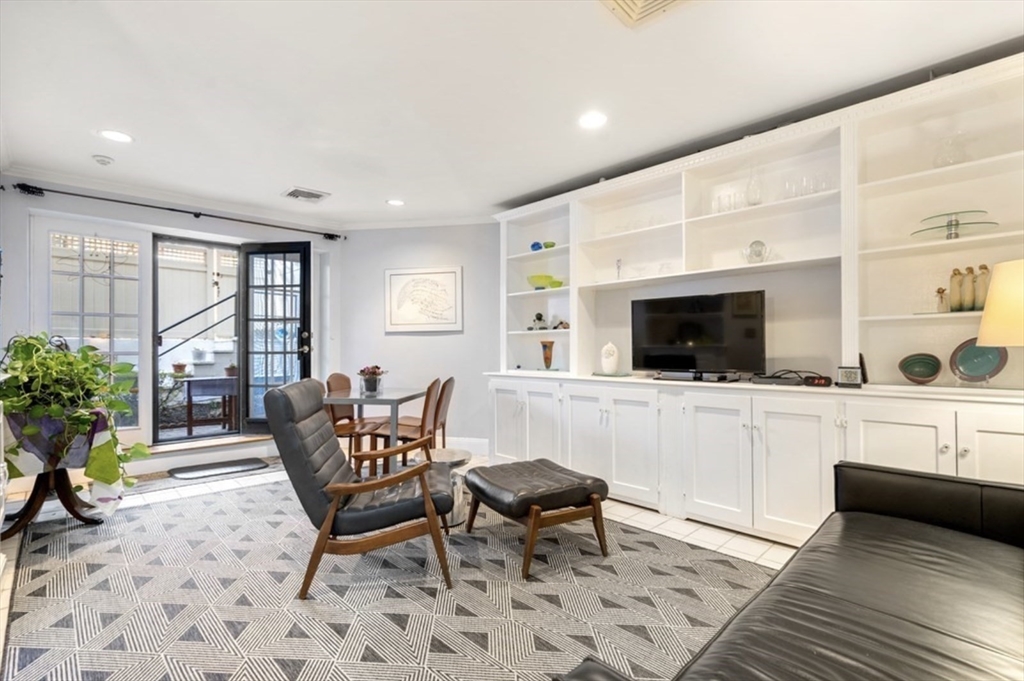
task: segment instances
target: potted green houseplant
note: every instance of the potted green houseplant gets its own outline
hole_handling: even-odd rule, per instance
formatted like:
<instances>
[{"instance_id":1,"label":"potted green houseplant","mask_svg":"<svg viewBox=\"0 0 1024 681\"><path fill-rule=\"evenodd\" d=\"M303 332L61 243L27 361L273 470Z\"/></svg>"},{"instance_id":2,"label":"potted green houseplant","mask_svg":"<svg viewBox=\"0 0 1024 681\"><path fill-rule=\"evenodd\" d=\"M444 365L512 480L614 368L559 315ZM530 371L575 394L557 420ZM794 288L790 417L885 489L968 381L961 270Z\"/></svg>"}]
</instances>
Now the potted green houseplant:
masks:
<instances>
[{"instance_id":1,"label":"potted green houseplant","mask_svg":"<svg viewBox=\"0 0 1024 681\"><path fill-rule=\"evenodd\" d=\"M0 370L8 375L0 382L0 400L4 403L6 420L14 439L7 444L4 456L13 477L62 471L60 480L51 475L50 485L60 493L59 483L67 479L66 468L84 468L85 476L93 480L91 488L93 505L108 514L114 512L124 489L135 482L125 474L124 463L149 456L148 446L138 443L127 449L122 448L117 432L116 414L132 412L127 400L136 383L135 366L129 363L113 363L93 346L85 346L72 352L62 338L41 333L33 336L17 336L12 338L0 363ZM62 499L66 506L74 501Z\"/></svg>"},{"instance_id":2,"label":"potted green houseplant","mask_svg":"<svg viewBox=\"0 0 1024 681\"><path fill-rule=\"evenodd\" d=\"M238 367L233 361L224 368L225 376L228 377L238 377Z\"/></svg>"}]
</instances>

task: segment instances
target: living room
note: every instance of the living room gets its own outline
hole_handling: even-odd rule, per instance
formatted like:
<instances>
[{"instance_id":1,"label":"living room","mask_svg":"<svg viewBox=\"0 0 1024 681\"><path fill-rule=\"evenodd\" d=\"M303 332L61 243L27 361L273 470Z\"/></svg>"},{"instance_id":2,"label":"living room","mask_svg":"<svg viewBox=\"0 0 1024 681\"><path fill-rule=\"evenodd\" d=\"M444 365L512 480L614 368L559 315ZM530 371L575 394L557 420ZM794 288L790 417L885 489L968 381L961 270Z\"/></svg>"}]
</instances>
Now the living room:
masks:
<instances>
[{"instance_id":1,"label":"living room","mask_svg":"<svg viewBox=\"0 0 1024 681\"><path fill-rule=\"evenodd\" d=\"M552 678L591 656L634 678L671 678L750 601L839 508L832 464L849 461L1010 485L1024 482L1024 350L1012 341L975 343L999 289L996 264L1024 257L1024 61L1024 13L1015 2L422 2L414 3L2 3L0 9L0 340L51 334L131 369L116 433L126 453L123 476L139 479L100 525L82 525L39 481L21 449L9 455L8 513L41 503L19 532L3 536L4 678ZM335 431L345 452L375 475L374 448L418 440L442 400L433 380L451 378L444 423L429 448L457 453L451 511L437 513L449 535L418 538L358 555L326 556L296 599L317 536L266 405L282 386L338 373L352 381L345 397L327 384L326 408L366 419L367 432ZM587 477L589 494L531 523L499 502L487 469L542 460ZM286 288L301 312L274 317L254 300ZM95 502L100 488L84 464L61 474ZM205 467L201 478L179 479L167 471ZM384 372L380 394L366 389L378 366ZM419 317L402 316L405 293L415 300ZM296 279L270 282L295 262ZM719 359L711 346L747 349ZM105 555L115 543L129 559ZM228 472L241 459L256 469Z\"/></svg>"}]
</instances>

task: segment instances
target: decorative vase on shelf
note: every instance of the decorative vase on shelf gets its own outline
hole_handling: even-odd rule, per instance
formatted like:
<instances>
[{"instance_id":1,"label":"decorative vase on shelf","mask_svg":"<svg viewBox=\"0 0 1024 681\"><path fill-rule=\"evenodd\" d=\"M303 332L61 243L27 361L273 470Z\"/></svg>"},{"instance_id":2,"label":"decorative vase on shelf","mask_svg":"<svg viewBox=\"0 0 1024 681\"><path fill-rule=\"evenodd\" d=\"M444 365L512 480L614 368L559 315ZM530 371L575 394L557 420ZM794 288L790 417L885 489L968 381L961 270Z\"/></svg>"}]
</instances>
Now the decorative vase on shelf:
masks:
<instances>
[{"instance_id":1,"label":"decorative vase on shelf","mask_svg":"<svg viewBox=\"0 0 1024 681\"><path fill-rule=\"evenodd\" d=\"M601 361L602 373L608 375L616 374L618 370L618 363L619 353L617 347L609 341L602 349L601 354Z\"/></svg>"},{"instance_id":2,"label":"decorative vase on shelf","mask_svg":"<svg viewBox=\"0 0 1024 681\"><path fill-rule=\"evenodd\" d=\"M975 287L975 293L974 310L979 311L984 309L990 278L990 270L986 264L981 264L976 276Z\"/></svg>"},{"instance_id":3,"label":"decorative vase on shelf","mask_svg":"<svg viewBox=\"0 0 1024 681\"><path fill-rule=\"evenodd\" d=\"M963 276L961 272L958 268L954 268L950 276L949 299L949 312L960 312L962 309L962 284Z\"/></svg>"},{"instance_id":4,"label":"decorative vase on shelf","mask_svg":"<svg viewBox=\"0 0 1024 681\"><path fill-rule=\"evenodd\" d=\"M549 370L551 367L554 341L550 340L544 340L540 342L542 349L544 368Z\"/></svg>"},{"instance_id":5,"label":"decorative vase on shelf","mask_svg":"<svg viewBox=\"0 0 1024 681\"><path fill-rule=\"evenodd\" d=\"M966 311L970 311L974 310L975 298L975 281L976 277L972 266L967 266L963 275L961 285L961 310Z\"/></svg>"},{"instance_id":6,"label":"decorative vase on shelf","mask_svg":"<svg viewBox=\"0 0 1024 681\"><path fill-rule=\"evenodd\" d=\"M751 167L749 178L746 187L745 193L746 205L753 206L759 205L762 201L762 185L759 171Z\"/></svg>"}]
</instances>

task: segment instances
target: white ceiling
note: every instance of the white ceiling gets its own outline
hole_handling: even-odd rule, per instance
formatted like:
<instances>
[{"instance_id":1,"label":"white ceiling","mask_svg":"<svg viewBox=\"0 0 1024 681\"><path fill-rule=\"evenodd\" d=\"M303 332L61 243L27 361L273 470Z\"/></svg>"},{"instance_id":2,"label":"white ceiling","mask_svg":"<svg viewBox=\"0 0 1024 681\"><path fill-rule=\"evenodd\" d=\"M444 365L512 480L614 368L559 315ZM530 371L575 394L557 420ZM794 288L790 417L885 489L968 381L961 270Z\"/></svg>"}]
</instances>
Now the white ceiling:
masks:
<instances>
[{"instance_id":1,"label":"white ceiling","mask_svg":"<svg viewBox=\"0 0 1024 681\"><path fill-rule=\"evenodd\" d=\"M543 1L453 0L302 2L0 1L0 167L13 174L326 226L464 223L484 219L508 200L695 139L799 107L1021 35L1024 31L1024 1L693 0L640 29L628 29L596 0ZM279 196L293 184L333 194L319 205L305 205ZM608 113L609 125L597 132L581 131L575 119L591 107ZM137 138L130 146L100 139L93 130L122 129ZM117 163L103 168L90 159L93 154L112 155ZM384 205L392 196L407 200L404 209Z\"/></svg>"}]
</instances>

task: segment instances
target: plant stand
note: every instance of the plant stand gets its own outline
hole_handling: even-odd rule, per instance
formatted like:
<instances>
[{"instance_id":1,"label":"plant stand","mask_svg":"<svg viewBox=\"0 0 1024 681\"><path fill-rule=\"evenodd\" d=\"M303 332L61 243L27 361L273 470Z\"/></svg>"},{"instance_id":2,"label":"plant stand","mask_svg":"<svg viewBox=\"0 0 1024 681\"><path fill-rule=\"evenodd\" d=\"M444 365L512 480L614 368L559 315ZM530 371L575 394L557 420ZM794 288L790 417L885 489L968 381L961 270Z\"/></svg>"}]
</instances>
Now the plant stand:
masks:
<instances>
[{"instance_id":1,"label":"plant stand","mask_svg":"<svg viewBox=\"0 0 1024 681\"><path fill-rule=\"evenodd\" d=\"M6 540L14 536L30 524L37 516L50 492L55 491L60 502L72 517L86 524L93 525L102 524L103 519L83 514L93 507L79 498L74 492L67 469L59 468L38 474L33 488L23 507L19 511L5 516L4 520L14 521L12 525L3 531L0 539Z\"/></svg>"}]
</instances>

